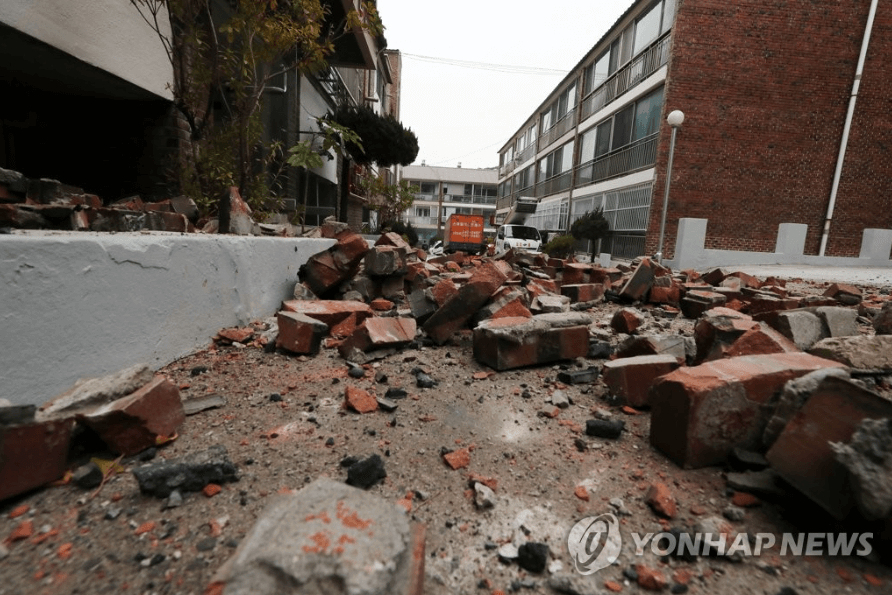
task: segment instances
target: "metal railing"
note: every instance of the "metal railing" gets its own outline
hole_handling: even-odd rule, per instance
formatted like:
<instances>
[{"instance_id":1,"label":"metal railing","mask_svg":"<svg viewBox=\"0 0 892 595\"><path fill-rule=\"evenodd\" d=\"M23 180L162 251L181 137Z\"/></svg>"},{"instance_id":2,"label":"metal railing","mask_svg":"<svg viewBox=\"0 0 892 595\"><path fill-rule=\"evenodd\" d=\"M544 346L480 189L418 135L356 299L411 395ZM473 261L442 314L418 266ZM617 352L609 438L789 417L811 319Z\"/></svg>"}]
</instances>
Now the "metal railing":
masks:
<instances>
[{"instance_id":1,"label":"metal railing","mask_svg":"<svg viewBox=\"0 0 892 595\"><path fill-rule=\"evenodd\" d=\"M526 162L529 159L535 154L536 150L536 142L532 142L514 159L518 164Z\"/></svg>"},{"instance_id":2,"label":"metal railing","mask_svg":"<svg viewBox=\"0 0 892 595\"><path fill-rule=\"evenodd\" d=\"M445 196L445 202L455 202L475 204L496 204L496 196L482 195L478 194L470 195L465 194L461 195L455 194L450 194Z\"/></svg>"},{"instance_id":3,"label":"metal railing","mask_svg":"<svg viewBox=\"0 0 892 595\"><path fill-rule=\"evenodd\" d=\"M576 187L578 187L653 166L656 160L658 132L626 146L577 167Z\"/></svg>"},{"instance_id":4,"label":"metal railing","mask_svg":"<svg viewBox=\"0 0 892 595\"><path fill-rule=\"evenodd\" d=\"M411 216L407 216L408 222L414 226L436 226L438 222L437 217Z\"/></svg>"},{"instance_id":5,"label":"metal railing","mask_svg":"<svg viewBox=\"0 0 892 595\"><path fill-rule=\"evenodd\" d=\"M512 159L505 164L500 167L499 172L499 177L503 177L514 170L517 166L519 162L517 159Z\"/></svg>"},{"instance_id":6,"label":"metal railing","mask_svg":"<svg viewBox=\"0 0 892 595\"><path fill-rule=\"evenodd\" d=\"M668 61L671 38L672 34L668 33L659 39L625 66L616 72L583 100L581 108L581 118L584 120L655 72Z\"/></svg>"},{"instance_id":7,"label":"metal railing","mask_svg":"<svg viewBox=\"0 0 892 595\"><path fill-rule=\"evenodd\" d=\"M572 175L572 171L567 171L546 180L539 182L536 187L534 196L539 197L547 196L559 192L569 189L571 183Z\"/></svg>"},{"instance_id":8,"label":"metal railing","mask_svg":"<svg viewBox=\"0 0 892 595\"><path fill-rule=\"evenodd\" d=\"M550 128L542 133L538 139L538 146L543 149L553 142L572 128L576 123L575 119L576 113L576 107L570 110Z\"/></svg>"}]
</instances>

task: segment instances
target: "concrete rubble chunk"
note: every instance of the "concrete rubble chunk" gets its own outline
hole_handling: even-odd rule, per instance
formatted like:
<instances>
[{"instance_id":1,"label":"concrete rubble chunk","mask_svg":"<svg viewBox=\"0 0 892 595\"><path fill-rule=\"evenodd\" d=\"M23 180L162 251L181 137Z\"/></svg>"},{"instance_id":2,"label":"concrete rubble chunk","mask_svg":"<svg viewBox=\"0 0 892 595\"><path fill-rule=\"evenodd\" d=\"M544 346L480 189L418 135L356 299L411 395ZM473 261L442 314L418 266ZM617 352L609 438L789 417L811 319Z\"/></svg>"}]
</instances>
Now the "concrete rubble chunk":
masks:
<instances>
[{"instance_id":1,"label":"concrete rubble chunk","mask_svg":"<svg viewBox=\"0 0 892 595\"><path fill-rule=\"evenodd\" d=\"M640 335L629 337L621 342L616 349L617 358L622 358L646 355L670 355L681 361L686 361L685 337L678 335Z\"/></svg>"},{"instance_id":2,"label":"concrete rubble chunk","mask_svg":"<svg viewBox=\"0 0 892 595\"><path fill-rule=\"evenodd\" d=\"M147 364L138 364L105 377L78 380L73 387L40 407L36 416L38 421L68 417L72 417L79 412L85 412L119 398L133 393L153 380L154 374Z\"/></svg>"},{"instance_id":3,"label":"concrete rubble chunk","mask_svg":"<svg viewBox=\"0 0 892 595\"><path fill-rule=\"evenodd\" d=\"M567 295L556 295L544 294L538 296L533 299L530 309L536 313L554 313L569 312L571 300Z\"/></svg>"},{"instance_id":4,"label":"concrete rubble chunk","mask_svg":"<svg viewBox=\"0 0 892 595\"><path fill-rule=\"evenodd\" d=\"M562 326L561 322L567 320L577 320L572 313L556 315L550 314L537 315L532 318L512 317L492 319L481 322L473 332L473 349L475 360L499 371L515 368L583 357L588 354L588 325Z\"/></svg>"},{"instance_id":5,"label":"concrete rubble chunk","mask_svg":"<svg viewBox=\"0 0 892 595\"><path fill-rule=\"evenodd\" d=\"M884 303L880 311L874 316L873 323L876 335L892 335L892 300L891 300Z\"/></svg>"},{"instance_id":6,"label":"concrete rubble chunk","mask_svg":"<svg viewBox=\"0 0 892 595\"><path fill-rule=\"evenodd\" d=\"M214 581L225 584L223 592L229 595L418 595L422 593L424 577L424 526L410 522L403 509L392 503L341 483L323 478L315 481L294 494L278 497L267 506L232 556L214 577Z\"/></svg>"},{"instance_id":7,"label":"concrete rubble chunk","mask_svg":"<svg viewBox=\"0 0 892 595\"><path fill-rule=\"evenodd\" d=\"M723 307L719 307L705 311L695 325L694 330L697 353L695 362L700 363L724 358L726 352L735 341L758 324L748 315Z\"/></svg>"},{"instance_id":8,"label":"concrete rubble chunk","mask_svg":"<svg viewBox=\"0 0 892 595\"><path fill-rule=\"evenodd\" d=\"M230 460L225 447L221 445L214 445L205 450L193 453L179 459L166 460L136 467L132 471L138 483L141 492L160 498L167 498L174 489L183 492L195 492L201 490L210 483L221 484L239 480L238 469Z\"/></svg>"},{"instance_id":9,"label":"concrete rubble chunk","mask_svg":"<svg viewBox=\"0 0 892 595\"><path fill-rule=\"evenodd\" d=\"M112 451L128 456L138 453L155 445L158 437L171 437L185 421L185 414L177 386L162 376L158 376L145 386L127 396L107 404L87 413L78 415L77 420L91 428Z\"/></svg>"},{"instance_id":10,"label":"concrete rubble chunk","mask_svg":"<svg viewBox=\"0 0 892 595\"><path fill-rule=\"evenodd\" d=\"M725 295L713 291L695 290L688 290L680 304L682 313L686 318L697 319L705 312L710 309L724 306L728 300Z\"/></svg>"},{"instance_id":11,"label":"concrete rubble chunk","mask_svg":"<svg viewBox=\"0 0 892 595\"><path fill-rule=\"evenodd\" d=\"M786 426L766 455L771 467L786 481L837 519L844 519L849 515L855 504L855 491L850 486L849 470L836 457L831 443L850 443L855 433L865 419L887 419L892 417L892 401L864 388L850 380L827 376L816 388Z\"/></svg>"},{"instance_id":12,"label":"concrete rubble chunk","mask_svg":"<svg viewBox=\"0 0 892 595\"><path fill-rule=\"evenodd\" d=\"M865 419L861 421L848 443L830 443L835 459L847 469L856 505L864 517L870 521L892 517L892 417L884 419Z\"/></svg>"},{"instance_id":13,"label":"concrete rubble chunk","mask_svg":"<svg viewBox=\"0 0 892 595\"><path fill-rule=\"evenodd\" d=\"M408 272L406 258L405 249L399 249L391 245L376 245L365 254L364 261L365 271L368 275L379 276L384 276L400 274L403 275Z\"/></svg>"},{"instance_id":14,"label":"concrete rubble chunk","mask_svg":"<svg viewBox=\"0 0 892 595\"><path fill-rule=\"evenodd\" d=\"M825 336L823 323L817 314L804 310L792 310L778 313L774 327L789 339L801 350L806 351Z\"/></svg>"},{"instance_id":15,"label":"concrete rubble chunk","mask_svg":"<svg viewBox=\"0 0 892 595\"><path fill-rule=\"evenodd\" d=\"M655 278L655 265L649 258L643 258L638 266L620 290L619 294L621 298L632 301L639 301L644 300L650 290Z\"/></svg>"},{"instance_id":16,"label":"concrete rubble chunk","mask_svg":"<svg viewBox=\"0 0 892 595\"><path fill-rule=\"evenodd\" d=\"M856 336L824 339L814 344L807 352L820 357L839 362L855 369L892 369L892 335L862 335Z\"/></svg>"},{"instance_id":17,"label":"concrete rubble chunk","mask_svg":"<svg viewBox=\"0 0 892 595\"><path fill-rule=\"evenodd\" d=\"M855 336L860 334L859 325L857 321L858 314L856 310L850 308L827 306L814 308L815 313L823 323L823 334L822 338L833 337Z\"/></svg>"},{"instance_id":18,"label":"concrete rubble chunk","mask_svg":"<svg viewBox=\"0 0 892 595\"><path fill-rule=\"evenodd\" d=\"M771 411L768 406L773 396L788 381L818 369L841 366L839 364L803 353L787 353L729 358L710 362L694 367L682 367L658 379L652 388L649 397L652 410L650 436L650 443L683 468L699 468L723 462L734 446L757 450Z\"/></svg>"},{"instance_id":19,"label":"concrete rubble chunk","mask_svg":"<svg viewBox=\"0 0 892 595\"><path fill-rule=\"evenodd\" d=\"M649 407L649 391L656 379L677 369L680 365L676 357L672 355L644 355L626 358L621 358L604 363L602 370L604 383L608 386L611 395L618 399L618 404L625 404L634 407Z\"/></svg>"}]
</instances>

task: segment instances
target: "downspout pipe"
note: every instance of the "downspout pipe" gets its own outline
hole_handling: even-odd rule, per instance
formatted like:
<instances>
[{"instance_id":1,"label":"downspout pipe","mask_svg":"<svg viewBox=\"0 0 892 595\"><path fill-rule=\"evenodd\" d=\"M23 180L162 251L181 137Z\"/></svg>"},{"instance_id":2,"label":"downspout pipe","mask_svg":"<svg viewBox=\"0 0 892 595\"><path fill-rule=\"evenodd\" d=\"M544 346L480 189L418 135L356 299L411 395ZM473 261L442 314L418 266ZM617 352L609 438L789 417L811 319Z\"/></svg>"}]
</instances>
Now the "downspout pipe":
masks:
<instances>
[{"instance_id":1,"label":"downspout pipe","mask_svg":"<svg viewBox=\"0 0 892 595\"><path fill-rule=\"evenodd\" d=\"M832 220L844 161L853 117L859 89L878 3L878 0L871 0L869 12L859 58L853 83L837 161L833 179L830 197L825 218L818 256L824 256L829 235L830 226Z\"/></svg>"}]
</instances>

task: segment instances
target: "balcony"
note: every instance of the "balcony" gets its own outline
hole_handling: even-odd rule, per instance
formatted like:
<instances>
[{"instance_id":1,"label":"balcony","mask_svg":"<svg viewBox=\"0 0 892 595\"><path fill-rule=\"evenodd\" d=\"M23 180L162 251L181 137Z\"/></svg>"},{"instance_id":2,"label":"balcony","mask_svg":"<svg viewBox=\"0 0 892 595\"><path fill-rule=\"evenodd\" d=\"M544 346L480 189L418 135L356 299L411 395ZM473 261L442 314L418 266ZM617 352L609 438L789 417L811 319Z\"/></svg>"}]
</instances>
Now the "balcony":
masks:
<instances>
[{"instance_id":1,"label":"balcony","mask_svg":"<svg viewBox=\"0 0 892 595\"><path fill-rule=\"evenodd\" d=\"M658 132L615 151L602 156L577 167L576 187L582 186L653 166L656 159Z\"/></svg>"},{"instance_id":2,"label":"balcony","mask_svg":"<svg viewBox=\"0 0 892 595\"><path fill-rule=\"evenodd\" d=\"M542 133L539 137L538 142L538 146L543 149L553 142L572 128L576 123L576 107L570 110L550 128Z\"/></svg>"},{"instance_id":3,"label":"balcony","mask_svg":"<svg viewBox=\"0 0 892 595\"><path fill-rule=\"evenodd\" d=\"M571 184L572 172L568 171L540 182L536 185L534 196L541 197L547 196L569 189Z\"/></svg>"},{"instance_id":4,"label":"balcony","mask_svg":"<svg viewBox=\"0 0 892 595\"><path fill-rule=\"evenodd\" d=\"M667 33L609 78L599 87L583 100L581 108L581 118L584 120L655 72L661 67L667 63L671 41L671 34Z\"/></svg>"},{"instance_id":5,"label":"balcony","mask_svg":"<svg viewBox=\"0 0 892 595\"><path fill-rule=\"evenodd\" d=\"M464 194L460 195L456 194L447 194L444 198L444 202L454 202L472 204L490 204L492 205L496 204L496 196L481 195L477 194L471 195Z\"/></svg>"}]
</instances>

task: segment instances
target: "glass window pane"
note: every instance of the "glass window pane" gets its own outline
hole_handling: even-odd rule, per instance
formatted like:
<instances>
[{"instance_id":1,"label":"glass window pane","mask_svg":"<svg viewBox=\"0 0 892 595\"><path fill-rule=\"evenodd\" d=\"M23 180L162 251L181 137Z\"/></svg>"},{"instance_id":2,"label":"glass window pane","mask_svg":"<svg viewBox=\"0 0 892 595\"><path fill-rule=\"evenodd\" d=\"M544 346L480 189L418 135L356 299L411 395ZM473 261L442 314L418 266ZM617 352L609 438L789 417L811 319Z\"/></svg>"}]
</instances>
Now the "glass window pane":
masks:
<instances>
[{"instance_id":1,"label":"glass window pane","mask_svg":"<svg viewBox=\"0 0 892 595\"><path fill-rule=\"evenodd\" d=\"M632 48L635 26L631 24L623 31L621 40L620 53L618 65L621 66L628 62L632 55Z\"/></svg>"},{"instance_id":2,"label":"glass window pane","mask_svg":"<svg viewBox=\"0 0 892 595\"><path fill-rule=\"evenodd\" d=\"M582 135L580 149L580 154L579 163L586 163L594 158L595 154L595 141L597 133L597 128L593 128Z\"/></svg>"},{"instance_id":3,"label":"glass window pane","mask_svg":"<svg viewBox=\"0 0 892 595\"><path fill-rule=\"evenodd\" d=\"M562 149L562 162L560 165L560 171L561 173L569 171L572 169L572 158L574 149L574 145L572 141L565 145Z\"/></svg>"},{"instance_id":4,"label":"glass window pane","mask_svg":"<svg viewBox=\"0 0 892 595\"><path fill-rule=\"evenodd\" d=\"M611 130L612 120L608 120L597 127L597 139L595 157L600 156L609 152L610 148Z\"/></svg>"},{"instance_id":5,"label":"glass window pane","mask_svg":"<svg viewBox=\"0 0 892 595\"><path fill-rule=\"evenodd\" d=\"M636 109L635 120L634 135L633 140L637 140L658 131L660 123L661 110L662 110L663 89L661 88L638 102Z\"/></svg>"},{"instance_id":6,"label":"glass window pane","mask_svg":"<svg viewBox=\"0 0 892 595\"><path fill-rule=\"evenodd\" d=\"M661 4L659 3L653 6L637 21L635 29L635 36L633 54L637 54L657 38L660 28L661 8Z\"/></svg>"},{"instance_id":7,"label":"glass window pane","mask_svg":"<svg viewBox=\"0 0 892 595\"><path fill-rule=\"evenodd\" d=\"M614 117L614 121L613 134L611 146L612 149L617 149L630 143L633 123L634 104L617 113Z\"/></svg>"},{"instance_id":8,"label":"glass window pane","mask_svg":"<svg viewBox=\"0 0 892 595\"><path fill-rule=\"evenodd\" d=\"M661 33L664 33L672 27L674 23L676 7L676 0L663 0L664 7L662 21Z\"/></svg>"}]
</instances>

